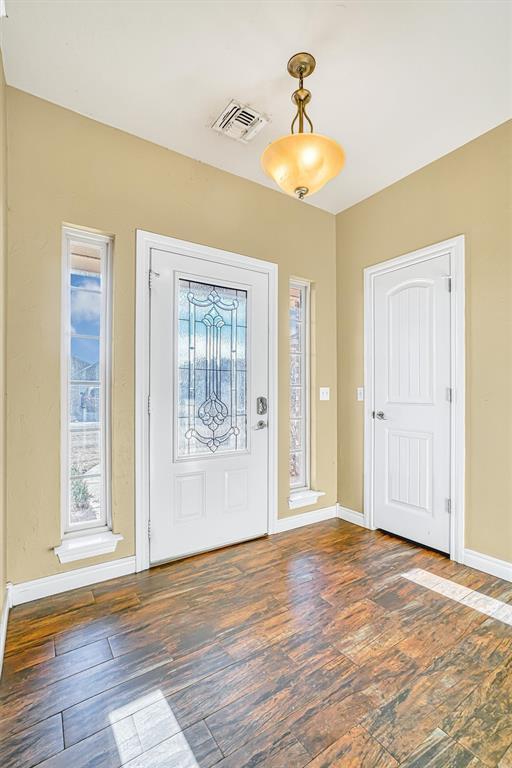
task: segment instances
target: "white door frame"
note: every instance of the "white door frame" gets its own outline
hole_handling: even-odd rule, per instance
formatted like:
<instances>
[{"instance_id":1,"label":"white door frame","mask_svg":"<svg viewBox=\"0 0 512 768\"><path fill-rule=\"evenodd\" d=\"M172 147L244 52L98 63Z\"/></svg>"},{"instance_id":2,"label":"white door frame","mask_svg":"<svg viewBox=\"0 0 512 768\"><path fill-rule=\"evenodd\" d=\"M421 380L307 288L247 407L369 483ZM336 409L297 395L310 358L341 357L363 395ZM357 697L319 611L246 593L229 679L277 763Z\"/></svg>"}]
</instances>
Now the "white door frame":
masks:
<instances>
[{"instance_id":1,"label":"white door frame","mask_svg":"<svg viewBox=\"0 0 512 768\"><path fill-rule=\"evenodd\" d=\"M149 422L148 403L150 388L150 307L149 270L151 249L155 248L172 251L178 254L266 273L269 281L269 390L270 416L268 420L269 439L268 510L268 532L274 529L277 518L278 460L277 440L278 436L278 382L277 329L278 271L277 264L254 258L141 230L136 231L136 295L135 408L136 422L135 427L136 499L135 504L136 570L141 571L150 567L148 527L150 506Z\"/></svg>"},{"instance_id":2,"label":"white door frame","mask_svg":"<svg viewBox=\"0 0 512 768\"><path fill-rule=\"evenodd\" d=\"M372 414L375 409L374 398L374 289L376 276L449 253L451 259L450 329L451 333L451 381L452 393L450 463L450 486L451 509L450 532L450 558L463 563L464 543L465 462L465 278L464 274L465 244L464 235L450 239L364 269L364 369L365 403L364 452L364 525L374 530L374 433L375 423Z\"/></svg>"}]
</instances>

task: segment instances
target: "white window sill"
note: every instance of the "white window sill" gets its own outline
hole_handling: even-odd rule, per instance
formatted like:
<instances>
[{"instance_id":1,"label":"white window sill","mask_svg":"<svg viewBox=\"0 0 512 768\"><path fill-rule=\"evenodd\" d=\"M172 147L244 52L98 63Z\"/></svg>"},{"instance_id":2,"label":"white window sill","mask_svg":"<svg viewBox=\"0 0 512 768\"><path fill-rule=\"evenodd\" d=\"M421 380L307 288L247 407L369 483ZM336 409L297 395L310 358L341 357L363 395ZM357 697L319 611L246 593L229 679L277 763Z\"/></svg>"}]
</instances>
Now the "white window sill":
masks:
<instances>
[{"instance_id":1,"label":"white window sill","mask_svg":"<svg viewBox=\"0 0 512 768\"><path fill-rule=\"evenodd\" d=\"M67 563L87 558L114 552L119 541L123 540L122 534L115 534L110 531L103 531L101 532L91 532L80 535L74 535L64 538L60 546L54 548L55 555L59 558L60 563Z\"/></svg>"},{"instance_id":2,"label":"white window sill","mask_svg":"<svg viewBox=\"0 0 512 768\"><path fill-rule=\"evenodd\" d=\"M289 509L295 509L315 504L321 496L325 495L325 492L306 489L301 489L291 493L288 499Z\"/></svg>"}]
</instances>

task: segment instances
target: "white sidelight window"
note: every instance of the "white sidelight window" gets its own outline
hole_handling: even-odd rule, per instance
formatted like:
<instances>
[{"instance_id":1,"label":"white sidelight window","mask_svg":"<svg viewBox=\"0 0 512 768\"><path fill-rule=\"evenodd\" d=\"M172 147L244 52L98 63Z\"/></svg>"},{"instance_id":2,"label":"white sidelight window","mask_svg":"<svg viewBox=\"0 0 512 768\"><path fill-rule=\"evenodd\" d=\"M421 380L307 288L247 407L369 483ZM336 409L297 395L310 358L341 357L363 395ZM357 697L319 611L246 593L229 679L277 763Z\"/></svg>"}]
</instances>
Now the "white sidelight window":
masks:
<instances>
[{"instance_id":1,"label":"white sidelight window","mask_svg":"<svg viewBox=\"0 0 512 768\"><path fill-rule=\"evenodd\" d=\"M63 544L55 550L62 562L112 551L121 537L111 534L110 486L111 279L112 237L64 227L63 239L61 395L61 495Z\"/></svg>"},{"instance_id":2,"label":"white sidelight window","mask_svg":"<svg viewBox=\"0 0 512 768\"><path fill-rule=\"evenodd\" d=\"M289 289L289 335L290 375L290 422L289 480L290 484L289 508L293 509L316 504L320 496L326 495L322 491L312 490L311 485L311 448L310 425L311 421L310 398L311 385L310 380L310 324L311 286L307 280L291 279Z\"/></svg>"},{"instance_id":3,"label":"white sidelight window","mask_svg":"<svg viewBox=\"0 0 512 768\"><path fill-rule=\"evenodd\" d=\"M290 283L289 296L290 361L290 447L289 464L290 486L292 491L309 488L310 463L309 428L310 410L309 391L309 283L292 279Z\"/></svg>"}]
</instances>

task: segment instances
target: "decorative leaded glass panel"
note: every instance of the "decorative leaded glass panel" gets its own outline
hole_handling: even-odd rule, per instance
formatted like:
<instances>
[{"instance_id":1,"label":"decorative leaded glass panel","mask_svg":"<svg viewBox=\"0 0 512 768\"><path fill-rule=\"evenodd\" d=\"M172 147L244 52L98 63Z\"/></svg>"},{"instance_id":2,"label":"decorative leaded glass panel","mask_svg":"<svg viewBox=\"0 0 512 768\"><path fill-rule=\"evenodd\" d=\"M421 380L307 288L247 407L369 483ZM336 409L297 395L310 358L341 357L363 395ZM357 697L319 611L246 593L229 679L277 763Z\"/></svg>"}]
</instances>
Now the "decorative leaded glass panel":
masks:
<instances>
[{"instance_id":1,"label":"decorative leaded glass panel","mask_svg":"<svg viewBox=\"0 0 512 768\"><path fill-rule=\"evenodd\" d=\"M306 337L307 332L306 321L306 286L297 284L291 284L289 294L289 336L290 370L290 445L289 465L290 485L291 489L307 487L307 425L308 411L307 407L308 399L306 387L307 382L306 375L307 360Z\"/></svg>"},{"instance_id":2,"label":"decorative leaded glass panel","mask_svg":"<svg viewBox=\"0 0 512 768\"><path fill-rule=\"evenodd\" d=\"M290 473L290 480L292 487L300 481L303 474L302 452L293 452L293 450L290 454L290 465L289 469Z\"/></svg>"},{"instance_id":3,"label":"decorative leaded glass panel","mask_svg":"<svg viewBox=\"0 0 512 768\"><path fill-rule=\"evenodd\" d=\"M177 409L178 431L178 457L209 455L217 452L238 451L247 449L247 423L246 337L247 291L180 279L178 287L178 405Z\"/></svg>"},{"instance_id":4,"label":"decorative leaded glass panel","mask_svg":"<svg viewBox=\"0 0 512 768\"><path fill-rule=\"evenodd\" d=\"M290 441L291 449L294 450L303 449L302 440L302 424L300 420L290 420Z\"/></svg>"},{"instance_id":5,"label":"decorative leaded glass panel","mask_svg":"<svg viewBox=\"0 0 512 768\"><path fill-rule=\"evenodd\" d=\"M298 387L290 386L290 415L291 419L300 419L302 415L302 400L301 393Z\"/></svg>"},{"instance_id":6,"label":"decorative leaded glass panel","mask_svg":"<svg viewBox=\"0 0 512 768\"><path fill-rule=\"evenodd\" d=\"M298 355L291 355L290 362L290 384L292 387L296 387L300 386L302 379L301 357Z\"/></svg>"}]
</instances>

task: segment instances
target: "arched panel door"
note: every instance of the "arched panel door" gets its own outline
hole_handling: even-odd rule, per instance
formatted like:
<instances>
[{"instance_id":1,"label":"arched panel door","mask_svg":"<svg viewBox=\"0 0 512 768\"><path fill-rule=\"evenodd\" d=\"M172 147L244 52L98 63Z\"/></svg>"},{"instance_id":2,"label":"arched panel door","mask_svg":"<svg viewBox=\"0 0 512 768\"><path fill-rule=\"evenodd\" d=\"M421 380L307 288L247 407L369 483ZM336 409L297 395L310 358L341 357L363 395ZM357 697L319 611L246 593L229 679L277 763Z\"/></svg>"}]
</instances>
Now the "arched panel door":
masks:
<instances>
[{"instance_id":1,"label":"arched panel door","mask_svg":"<svg viewBox=\"0 0 512 768\"><path fill-rule=\"evenodd\" d=\"M374 387L375 397L374 520L377 527L445 552L449 552L450 438L450 359L450 299L447 277L450 273L450 258L448 254L385 273L376 277L374 299L375 334Z\"/></svg>"}]
</instances>

